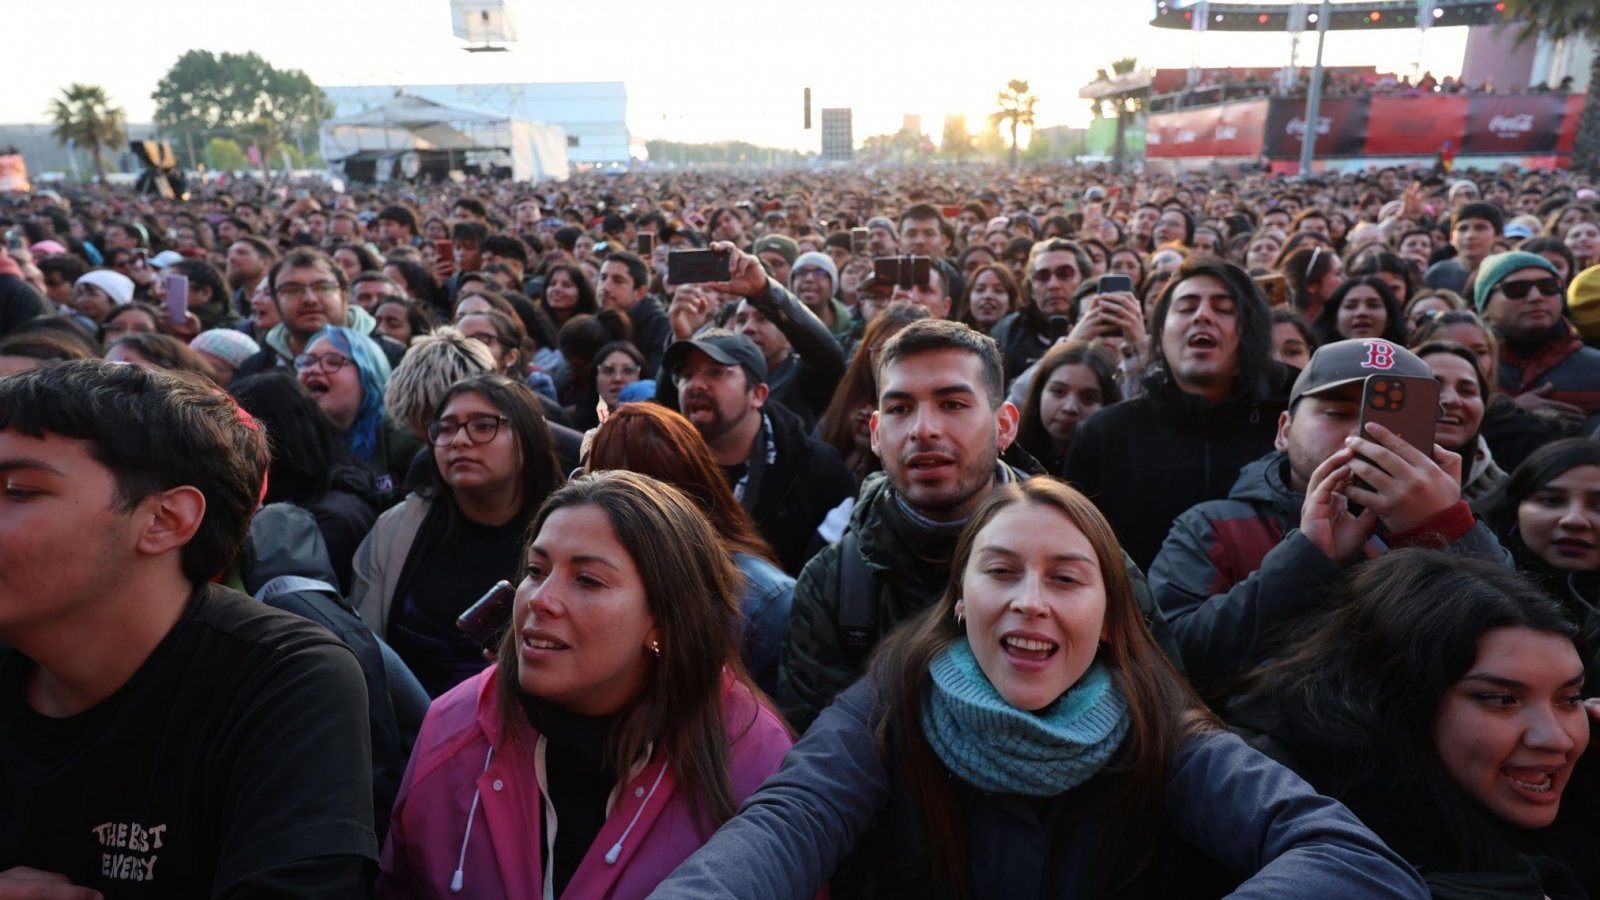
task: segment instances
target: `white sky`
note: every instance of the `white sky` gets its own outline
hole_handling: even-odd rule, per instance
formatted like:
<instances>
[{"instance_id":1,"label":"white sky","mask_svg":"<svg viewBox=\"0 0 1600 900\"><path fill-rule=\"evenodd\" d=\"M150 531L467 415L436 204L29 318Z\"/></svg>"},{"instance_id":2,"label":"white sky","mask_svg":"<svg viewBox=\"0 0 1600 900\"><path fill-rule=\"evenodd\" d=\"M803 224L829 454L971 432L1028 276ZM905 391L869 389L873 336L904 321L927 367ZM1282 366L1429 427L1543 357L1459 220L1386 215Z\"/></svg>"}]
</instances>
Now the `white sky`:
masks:
<instances>
[{"instance_id":1,"label":"white sky","mask_svg":"<svg viewBox=\"0 0 1600 900\"><path fill-rule=\"evenodd\" d=\"M1089 109L1076 90L1113 59L1135 54L1143 66L1278 66L1289 60L1289 37L1282 34L1191 33L1150 27L1150 0L1065 0L999 3L967 0L817 0L775 3L562 2L511 0L522 41L508 53L468 54L450 33L449 0L268 0L258 3L175 1L69 0L64 3L7 4L7 89L0 92L0 123L44 122L50 97L72 81L103 85L134 122L151 122L154 86L175 60L190 48L259 53L278 68L302 68L319 84L454 83L624 81L629 96L628 119L634 141L742 139L769 146L817 149L821 132L801 129L802 88L812 87L814 111L833 106L853 107L855 139L898 130L904 113L920 113L924 130L938 142L945 113L966 113L975 132L1009 78L1025 78L1040 99L1036 113L1039 126L1087 124ZM1467 29L1330 32L1324 58L1329 65L1372 65L1406 75L1418 59L1438 76L1459 74ZM1313 60L1315 35L1302 41L1301 63Z\"/></svg>"}]
</instances>

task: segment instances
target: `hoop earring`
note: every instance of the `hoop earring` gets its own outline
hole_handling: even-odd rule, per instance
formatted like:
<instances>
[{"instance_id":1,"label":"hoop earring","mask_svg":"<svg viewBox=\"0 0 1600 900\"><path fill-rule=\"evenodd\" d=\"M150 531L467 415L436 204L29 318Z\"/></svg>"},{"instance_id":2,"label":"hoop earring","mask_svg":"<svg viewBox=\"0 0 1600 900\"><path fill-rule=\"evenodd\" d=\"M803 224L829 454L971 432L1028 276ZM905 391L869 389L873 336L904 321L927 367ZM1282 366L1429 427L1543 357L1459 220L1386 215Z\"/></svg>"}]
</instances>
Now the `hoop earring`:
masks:
<instances>
[{"instance_id":1,"label":"hoop earring","mask_svg":"<svg viewBox=\"0 0 1600 900\"><path fill-rule=\"evenodd\" d=\"M964 616L961 611L957 610L954 614L955 621L958 626L962 626L964 623Z\"/></svg>"},{"instance_id":2,"label":"hoop earring","mask_svg":"<svg viewBox=\"0 0 1600 900\"><path fill-rule=\"evenodd\" d=\"M649 648L655 657L660 658L662 654L662 648L659 640L652 640L650 643Z\"/></svg>"}]
</instances>

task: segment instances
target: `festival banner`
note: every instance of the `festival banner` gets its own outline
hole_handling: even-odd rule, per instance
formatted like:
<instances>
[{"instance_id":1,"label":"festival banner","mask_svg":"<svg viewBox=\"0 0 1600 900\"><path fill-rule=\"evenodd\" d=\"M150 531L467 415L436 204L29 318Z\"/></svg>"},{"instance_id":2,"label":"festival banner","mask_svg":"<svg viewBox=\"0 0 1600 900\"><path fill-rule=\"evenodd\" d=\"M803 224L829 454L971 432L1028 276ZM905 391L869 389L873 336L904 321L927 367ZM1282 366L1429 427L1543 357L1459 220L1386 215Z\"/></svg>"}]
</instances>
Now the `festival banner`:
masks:
<instances>
[{"instance_id":1,"label":"festival banner","mask_svg":"<svg viewBox=\"0 0 1600 900\"><path fill-rule=\"evenodd\" d=\"M1470 96L1467 130L1461 149L1461 153L1507 155L1553 152L1557 145L1568 95L1558 94L1488 95Z\"/></svg>"},{"instance_id":2,"label":"festival banner","mask_svg":"<svg viewBox=\"0 0 1600 900\"><path fill-rule=\"evenodd\" d=\"M1352 156L1362 153L1365 143L1369 101L1365 98L1323 98L1320 103L1314 148L1317 156ZM1305 99L1275 99L1270 102L1267 118L1264 154L1272 158L1294 159L1299 157L1306 128Z\"/></svg>"},{"instance_id":3,"label":"festival banner","mask_svg":"<svg viewBox=\"0 0 1600 900\"><path fill-rule=\"evenodd\" d=\"M1566 94L1565 99L1565 107L1559 135L1556 146L1556 152L1560 154L1572 154L1575 145L1580 117L1588 94Z\"/></svg>"},{"instance_id":4,"label":"festival banner","mask_svg":"<svg viewBox=\"0 0 1600 900\"><path fill-rule=\"evenodd\" d=\"M1443 150L1447 142L1459 151L1467 129L1470 97L1442 95L1410 97L1373 97L1370 102L1365 147L1366 156L1431 156Z\"/></svg>"},{"instance_id":5,"label":"festival banner","mask_svg":"<svg viewBox=\"0 0 1600 900\"><path fill-rule=\"evenodd\" d=\"M1146 155L1151 158L1235 157L1258 158L1262 150L1268 103L1263 100L1245 103L1210 106L1151 115L1148 120L1146 140Z\"/></svg>"}]
</instances>

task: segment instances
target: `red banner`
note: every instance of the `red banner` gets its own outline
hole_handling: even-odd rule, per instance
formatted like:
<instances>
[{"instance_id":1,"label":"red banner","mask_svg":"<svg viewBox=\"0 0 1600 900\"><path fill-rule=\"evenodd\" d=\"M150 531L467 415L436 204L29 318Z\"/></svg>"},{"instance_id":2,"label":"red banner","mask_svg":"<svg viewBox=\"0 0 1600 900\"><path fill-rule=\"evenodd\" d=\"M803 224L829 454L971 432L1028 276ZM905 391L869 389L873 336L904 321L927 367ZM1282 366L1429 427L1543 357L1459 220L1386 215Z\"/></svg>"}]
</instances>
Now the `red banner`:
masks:
<instances>
[{"instance_id":1,"label":"red banner","mask_svg":"<svg viewBox=\"0 0 1600 900\"><path fill-rule=\"evenodd\" d=\"M1516 155L1553 152L1556 147L1568 98L1560 94L1527 94L1523 95L1476 95L1471 97L1466 132L1461 152L1472 154Z\"/></svg>"},{"instance_id":2,"label":"red banner","mask_svg":"<svg viewBox=\"0 0 1600 900\"><path fill-rule=\"evenodd\" d=\"M1268 103L1264 100L1244 103L1213 106L1152 115L1148 121L1146 132L1146 153L1149 158L1187 158L1198 157L1255 158L1261 155Z\"/></svg>"},{"instance_id":3,"label":"red banner","mask_svg":"<svg viewBox=\"0 0 1600 900\"><path fill-rule=\"evenodd\" d=\"M1366 155L1383 156L1430 156L1440 151L1447 142L1459 150L1466 132L1470 98L1462 96L1436 96L1432 97L1374 97L1370 102L1365 149Z\"/></svg>"},{"instance_id":4,"label":"red banner","mask_svg":"<svg viewBox=\"0 0 1600 900\"><path fill-rule=\"evenodd\" d=\"M1574 148L1580 119L1588 94L1568 94L1566 98L1564 113L1555 151L1560 154L1571 154Z\"/></svg>"}]
</instances>

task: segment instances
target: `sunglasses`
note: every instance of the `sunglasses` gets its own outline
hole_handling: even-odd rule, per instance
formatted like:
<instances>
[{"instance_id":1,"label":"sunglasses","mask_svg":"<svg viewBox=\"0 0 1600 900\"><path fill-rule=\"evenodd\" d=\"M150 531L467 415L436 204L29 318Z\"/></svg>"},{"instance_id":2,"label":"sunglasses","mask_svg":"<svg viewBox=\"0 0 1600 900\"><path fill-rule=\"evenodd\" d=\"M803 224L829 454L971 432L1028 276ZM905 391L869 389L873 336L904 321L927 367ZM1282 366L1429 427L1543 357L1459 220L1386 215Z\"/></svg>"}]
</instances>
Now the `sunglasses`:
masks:
<instances>
[{"instance_id":1,"label":"sunglasses","mask_svg":"<svg viewBox=\"0 0 1600 900\"><path fill-rule=\"evenodd\" d=\"M1501 282L1496 288L1509 299L1518 301L1526 299L1533 290L1537 289L1541 295L1548 297L1559 297L1561 293L1561 281L1554 277L1547 277L1533 280L1510 282Z\"/></svg>"},{"instance_id":2,"label":"sunglasses","mask_svg":"<svg viewBox=\"0 0 1600 900\"><path fill-rule=\"evenodd\" d=\"M1029 277L1034 283L1042 285L1047 284L1052 277L1061 282L1073 282L1079 277L1076 269L1070 266L1059 266L1052 269L1041 268L1031 272Z\"/></svg>"}]
</instances>

